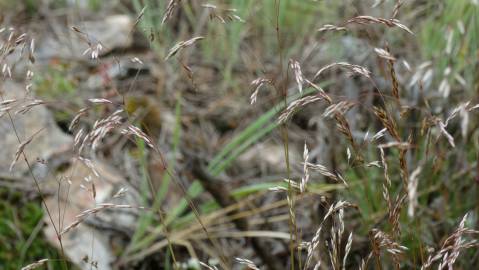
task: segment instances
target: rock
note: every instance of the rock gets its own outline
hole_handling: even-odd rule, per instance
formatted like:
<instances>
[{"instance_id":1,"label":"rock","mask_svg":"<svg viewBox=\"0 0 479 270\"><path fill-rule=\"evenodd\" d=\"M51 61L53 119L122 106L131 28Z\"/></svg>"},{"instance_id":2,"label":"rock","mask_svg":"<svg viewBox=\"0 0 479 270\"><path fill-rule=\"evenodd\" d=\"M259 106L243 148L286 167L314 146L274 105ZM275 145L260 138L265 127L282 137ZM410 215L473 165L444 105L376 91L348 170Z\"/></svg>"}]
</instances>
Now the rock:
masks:
<instances>
[{"instance_id":1,"label":"rock","mask_svg":"<svg viewBox=\"0 0 479 270\"><path fill-rule=\"evenodd\" d=\"M370 45L365 40L348 36L346 36L341 39L341 45L340 50L341 54L339 59L344 59L345 61L353 64L364 65L368 57L370 57L371 51Z\"/></svg>"},{"instance_id":2,"label":"rock","mask_svg":"<svg viewBox=\"0 0 479 270\"><path fill-rule=\"evenodd\" d=\"M50 218L55 222L56 229L60 231L77 220L77 215L102 203L108 203L138 206L139 197L128 184L121 174L99 161L92 161L98 176L80 160L72 161L70 167L60 174L54 173L55 168L51 163L35 162L39 160L55 160L52 155L69 151L72 147L72 138L60 130L50 113L44 105L35 106L25 114L14 114L21 106L31 101L31 97L25 98L25 92L21 84L6 80L0 87L5 99L17 99L18 106L10 110L18 133L22 142L38 131L41 130L24 149L43 192L54 195L46 198L45 202L49 212L45 211L44 219L46 224L44 231L47 239L54 245L59 247L55 230ZM68 258L82 269L91 269L91 261L95 262L99 269L111 269L110 263L115 259L110 244L110 240L119 233L130 234L134 230L138 210L133 209L114 209L104 210L87 218L77 227L62 236L62 240L65 253ZM28 172L27 164L20 158L10 173L9 168L19 145L8 115L4 115L0 120L0 174L11 174L18 177L26 176ZM112 198L123 186L129 190L122 197ZM96 196L94 201L91 190L91 183L94 183ZM86 182L85 178L90 178L91 182ZM27 181L32 181L28 175ZM57 223L61 219L61 226ZM84 261L88 256L88 262ZM94 251L92 255L92 245Z\"/></svg>"},{"instance_id":3,"label":"rock","mask_svg":"<svg viewBox=\"0 0 479 270\"><path fill-rule=\"evenodd\" d=\"M107 53L114 49L123 48L129 47L132 43L132 37L131 32L133 25L133 21L129 16L125 15L113 15L105 18L105 19L97 21L92 21L83 23L81 28L83 32L87 33L94 41L100 42L104 45L104 49L100 55Z\"/></svg>"},{"instance_id":4,"label":"rock","mask_svg":"<svg viewBox=\"0 0 479 270\"><path fill-rule=\"evenodd\" d=\"M94 168L98 176L81 161L75 159L70 168L56 178L65 180L61 184L60 193L47 199L46 203L57 228L61 231L77 220L79 214L86 210L91 209L101 204L110 203L120 205L138 205L139 197L128 184L120 173L100 161L93 161ZM91 263L97 264L97 269L107 270L112 269L111 263L115 260L110 244L117 231L130 232L135 228L137 217L137 209L109 209L90 215L77 226L62 235L62 242L66 256L83 270L91 269ZM45 215L44 220L47 225L44 230L47 239L54 245L59 248L59 243L53 226L49 217ZM129 190L122 196L112 198L122 187ZM58 182L52 178L49 185L58 187ZM91 188L95 184L96 197L93 199ZM62 220L61 226L55 221ZM92 182L85 181L88 177Z\"/></svg>"},{"instance_id":5,"label":"rock","mask_svg":"<svg viewBox=\"0 0 479 270\"><path fill-rule=\"evenodd\" d=\"M82 22L74 26L87 35L87 37L80 33L76 32L70 28L57 29L58 33L52 34L48 34L42 40L36 52L37 59L44 62L54 58L79 59L89 59L90 54L82 55L88 47L87 39L94 45L101 43L103 48L99 52L100 56L108 53L115 49L126 48L132 45L133 41L131 30L133 26L133 21L128 15L111 15L102 20Z\"/></svg>"},{"instance_id":6,"label":"rock","mask_svg":"<svg viewBox=\"0 0 479 270\"><path fill-rule=\"evenodd\" d=\"M35 133L40 131L33 139L31 143L26 146L25 151L29 161L37 172L42 172L44 166L40 163L34 162L37 160L47 160L56 153L61 152L71 147L72 143L72 138L60 130L56 124L51 114L44 105L39 105L34 107L28 112L24 114L15 114L15 109L10 112L12 116L19 136L22 142L26 140ZM28 172L27 164L20 158L10 173L9 169L10 165L13 160L19 144L8 115L4 115L0 120L0 133L1 137L0 142L0 174L10 174L14 176L22 176ZM25 91L23 85L10 81L6 81L0 84L0 90L3 94L5 99L18 99L20 103L25 97Z\"/></svg>"},{"instance_id":7,"label":"rock","mask_svg":"<svg viewBox=\"0 0 479 270\"><path fill-rule=\"evenodd\" d=\"M284 151L283 145L270 142L261 142L263 143L258 143L241 154L238 159L239 166L243 168L251 168L251 164L257 164L263 173L267 174L276 173L280 173L284 172L286 167ZM303 162L301 154L294 146L290 145L289 158L291 164L297 165Z\"/></svg>"}]
</instances>

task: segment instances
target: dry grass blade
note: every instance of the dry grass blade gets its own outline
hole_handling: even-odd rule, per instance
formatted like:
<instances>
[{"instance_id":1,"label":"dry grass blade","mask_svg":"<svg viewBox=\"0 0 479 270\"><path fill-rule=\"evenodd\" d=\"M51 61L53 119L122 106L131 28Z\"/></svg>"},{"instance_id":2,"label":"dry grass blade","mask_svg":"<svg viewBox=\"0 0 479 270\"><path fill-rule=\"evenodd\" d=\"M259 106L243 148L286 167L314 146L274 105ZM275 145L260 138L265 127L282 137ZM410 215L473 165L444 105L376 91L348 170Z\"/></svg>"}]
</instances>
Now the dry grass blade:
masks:
<instances>
[{"instance_id":1,"label":"dry grass blade","mask_svg":"<svg viewBox=\"0 0 479 270\"><path fill-rule=\"evenodd\" d=\"M90 145L95 152L100 143L106 135L115 129L119 127L124 124L124 119L119 115L124 111L120 109L114 112L110 115L102 119L96 121L93 126L91 131L84 137L82 142L79 148L79 153L81 153L85 146Z\"/></svg>"},{"instance_id":2,"label":"dry grass blade","mask_svg":"<svg viewBox=\"0 0 479 270\"><path fill-rule=\"evenodd\" d=\"M105 203L103 204L99 204L94 208L89 209L85 210L76 216L76 220L64 228L60 233L60 235L63 235L75 228L83 222L90 216L98 213L104 210L109 209L139 209L143 210L147 208L141 206L123 205L113 204L109 203Z\"/></svg>"},{"instance_id":3,"label":"dry grass blade","mask_svg":"<svg viewBox=\"0 0 479 270\"><path fill-rule=\"evenodd\" d=\"M7 99L0 102L0 107L7 106L17 101L17 99Z\"/></svg>"},{"instance_id":4,"label":"dry grass blade","mask_svg":"<svg viewBox=\"0 0 479 270\"><path fill-rule=\"evenodd\" d=\"M342 267L343 265L342 269L345 270L346 268L346 266L347 258L350 252L352 245L353 236L352 232L351 232L348 238L347 244L346 245L344 254L343 258Z\"/></svg>"},{"instance_id":5,"label":"dry grass blade","mask_svg":"<svg viewBox=\"0 0 479 270\"><path fill-rule=\"evenodd\" d=\"M477 247L479 244L476 240L467 241L463 240L463 236L467 234L479 234L479 231L469 229L465 227L465 223L469 214L465 214L458 227L443 243L440 250L439 250L434 254L429 255L427 261L422 265L421 270L429 268L435 262L441 260L439 264L437 269L443 269L447 267L449 269L453 269L453 265L457 259L461 250L470 248Z\"/></svg>"},{"instance_id":6,"label":"dry grass blade","mask_svg":"<svg viewBox=\"0 0 479 270\"><path fill-rule=\"evenodd\" d=\"M79 156L78 159L80 161L93 172L96 177L100 177L100 176L97 170L94 162L87 158L86 158Z\"/></svg>"},{"instance_id":7,"label":"dry grass blade","mask_svg":"<svg viewBox=\"0 0 479 270\"><path fill-rule=\"evenodd\" d=\"M253 270L260 270L255 264L255 263L250 260L242 258L237 258L239 257L235 258L236 261L241 264L245 265L249 268Z\"/></svg>"},{"instance_id":8,"label":"dry grass blade","mask_svg":"<svg viewBox=\"0 0 479 270\"><path fill-rule=\"evenodd\" d=\"M334 115L339 114L343 115L352 108L355 104L356 103L352 102L345 100L346 101L341 101L337 103L333 104L332 104L326 108L322 115L322 117L329 117Z\"/></svg>"},{"instance_id":9,"label":"dry grass blade","mask_svg":"<svg viewBox=\"0 0 479 270\"><path fill-rule=\"evenodd\" d=\"M305 161L305 165L308 170L311 170L319 172L320 174L329 178L335 181L342 181L347 187L347 185L343 178L336 173L334 173L330 171L324 166L320 164L316 164L310 163Z\"/></svg>"},{"instance_id":10,"label":"dry grass blade","mask_svg":"<svg viewBox=\"0 0 479 270\"><path fill-rule=\"evenodd\" d=\"M138 25L145 13L147 6L144 6L138 15L132 27L132 30Z\"/></svg>"},{"instance_id":11,"label":"dry grass blade","mask_svg":"<svg viewBox=\"0 0 479 270\"><path fill-rule=\"evenodd\" d=\"M81 117L85 116L88 112L89 108L81 108L76 114L70 123L69 127L69 131L73 131L73 129L77 126L79 122Z\"/></svg>"},{"instance_id":12,"label":"dry grass blade","mask_svg":"<svg viewBox=\"0 0 479 270\"><path fill-rule=\"evenodd\" d=\"M400 7L404 4L402 0L396 0L396 3L393 10L391 18L396 18L399 12Z\"/></svg>"},{"instance_id":13,"label":"dry grass blade","mask_svg":"<svg viewBox=\"0 0 479 270\"><path fill-rule=\"evenodd\" d=\"M79 147L77 146L81 143L79 142L85 141L85 136L88 136L85 134L85 130L82 128L81 128L75 133L74 140L74 147Z\"/></svg>"},{"instance_id":14,"label":"dry grass blade","mask_svg":"<svg viewBox=\"0 0 479 270\"><path fill-rule=\"evenodd\" d=\"M371 72L366 68L359 65L356 65L345 62L336 62L323 67L314 75L314 79L319 78L320 74L329 69L334 67L338 67L343 68L347 70L352 74L358 74L370 79L371 77Z\"/></svg>"},{"instance_id":15,"label":"dry grass blade","mask_svg":"<svg viewBox=\"0 0 479 270\"><path fill-rule=\"evenodd\" d=\"M229 21L237 21L243 23L245 22L240 16L236 14L237 10L228 8L229 9L221 9L216 6L212 4L202 4L201 6L204 8L208 9L211 11L210 15L210 19L218 19L222 24L226 24L228 20Z\"/></svg>"},{"instance_id":16,"label":"dry grass blade","mask_svg":"<svg viewBox=\"0 0 479 270\"><path fill-rule=\"evenodd\" d=\"M329 24L325 24L327 25L324 25L316 31L321 32L329 32L331 31L336 32L343 31L347 31L347 28L333 25Z\"/></svg>"},{"instance_id":17,"label":"dry grass blade","mask_svg":"<svg viewBox=\"0 0 479 270\"><path fill-rule=\"evenodd\" d=\"M397 255L399 255L405 252L408 248L397 243L393 241L391 237L387 234L377 229L373 229L372 232L376 245L381 249L385 249L388 253L392 254L394 258L397 258Z\"/></svg>"},{"instance_id":18,"label":"dry grass blade","mask_svg":"<svg viewBox=\"0 0 479 270\"><path fill-rule=\"evenodd\" d=\"M99 56L101 51L102 51L104 47L103 46L99 41L98 43L90 45L90 47L85 50L82 54L83 55L90 54L90 58L93 59L91 60L98 59Z\"/></svg>"},{"instance_id":19,"label":"dry grass blade","mask_svg":"<svg viewBox=\"0 0 479 270\"><path fill-rule=\"evenodd\" d=\"M382 53L383 57L389 58L387 61L389 69L389 73L391 78L392 88L392 93L396 100L398 107L401 107L399 92L399 84L394 66L394 61L395 61L394 57L391 56L390 51L388 46L386 46L386 50L382 50L384 51ZM385 56L384 52L385 53L387 54Z\"/></svg>"},{"instance_id":20,"label":"dry grass blade","mask_svg":"<svg viewBox=\"0 0 479 270\"><path fill-rule=\"evenodd\" d=\"M166 10L161 22L162 25L168 20L172 17L174 11L178 5L181 1L182 0L170 0L166 8Z\"/></svg>"},{"instance_id":21,"label":"dry grass blade","mask_svg":"<svg viewBox=\"0 0 479 270\"><path fill-rule=\"evenodd\" d=\"M450 121L459 115L461 111L465 111L466 110L470 111L472 107L468 109L467 110L468 105L469 107L470 101L462 103L453 109L444 123L445 126L447 127Z\"/></svg>"},{"instance_id":22,"label":"dry grass blade","mask_svg":"<svg viewBox=\"0 0 479 270\"><path fill-rule=\"evenodd\" d=\"M173 46L169 51L168 55L165 58L165 60L167 60L176 54L181 50L187 47L192 45L196 42L205 38L201 36L197 36L199 37L194 37L190 39L185 41L181 41Z\"/></svg>"},{"instance_id":23,"label":"dry grass blade","mask_svg":"<svg viewBox=\"0 0 479 270\"><path fill-rule=\"evenodd\" d=\"M13 171L12 170L16 163L17 162L24 151L26 146L31 143L31 142L35 136L39 134L40 132L44 130L44 128L42 128L36 132L26 140L19 145L15 153L14 158L11 164L10 163L9 171Z\"/></svg>"},{"instance_id":24,"label":"dry grass blade","mask_svg":"<svg viewBox=\"0 0 479 270\"><path fill-rule=\"evenodd\" d=\"M395 19L391 19L379 18L371 16L357 16L347 21L348 24L352 23L363 24L381 24L385 25L389 27L397 27L413 35L415 34L409 29L409 28L402 24L399 20Z\"/></svg>"},{"instance_id":25,"label":"dry grass blade","mask_svg":"<svg viewBox=\"0 0 479 270\"><path fill-rule=\"evenodd\" d=\"M348 122L344 115L335 112L334 117L336 121L336 127L340 133L342 133L347 139L350 143L354 150L356 155L357 155L356 159L361 162L362 162L363 158L359 151L359 148L355 141L351 130Z\"/></svg>"},{"instance_id":26,"label":"dry grass blade","mask_svg":"<svg viewBox=\"0 0 479 270\"><path fill-rule=\"evenodd\" d=\"M389 143L379 144L378 146L379 148L383 148L382 149L395 147L401 150L405 150L413 147L412 146L409 142L387 142Z\"/></svg>"},{"instance_id":27,"label":"dry grass blade","mask_svg":"<svg viewBox=\"0 0 479 270\"><path fill-rule=\"evenodd\" d=\"M219 269L215 266L209 265L201 261L199 261L199 264L204 267L208 269L209 270L217 270Z\"/></svg>"},{"instance_id":28,"label":"dry grass blade","mask_svg":"<svg viewBox=\"0 0 479 270\"><path fill-rule=\"evenodd\" d=\"M455 146L454 138L452 136L446 129L446 124L444 124L441 120L437 120L437 122L436 123L441 133L442 134L446 137L450 145L454 148Z\"/></svg>"},{"instance_id":29,"label":"dry grass blade","mask_svg":"<svg viewBox=\"0 0 479 270\"><path fill-rule=\"evenodd\" d=\"M414 217L415 212L415 208L417 208L418 204L418 197L417 190L419 179L419 174L421 173L422 167L417 167L411 174L407 189L408 191L408 197L409 203L408 210L408 214L410 217Z\"/></svg>"},{"instance_id":30,"label":"dry grass blade","mask_svg":"<svg viewBox=\"0 0 479 270\"><path fill-rule=\"evenodd\" d=\"M313 257L313 251L317 248L320 243L320 237L324 223L327 219L335 213L343 209L351 207L356 208L357 208L357 206L346 201L339 201L336 203L331 205L327 212L324 216L322 220L311 241L307 242L301 244L301 246L307 248L307 256L305 264L303 268L304 269L308 269L309 266Z\"/></svg>"},{"instance_id":31,"label":"dry grass blade","mask_svg":"<svg viewBox=\"0 0 479 270\"><path fill-rule=\"evenodd\" d=\"M326 93L319 85L315 84L307 79L308 78L304 78L304 79L307 83L310 86L317 90L322 97L330 104L332 103L332 100Z\"/></svg>"},{"instance_id":32,"label":"dry grass blade","mask_svg":"<svg viewBox=\"0 0 479 270\"><path fill-rule=\"evenodd\" d=\"M407 194L402 195L398 194L395 200L393 207L388 209L389 211L389 223L391 224L393 236L397 238L401 235L401 230L399 221L400 215L400 213L405 202L407 198Z\"/></svg>"},{"instance_id":33,"label":"dry grass blade","mask_svg":"<svg viewBox=\"0 0 479 270\"><path fill-rule=\"evenodd\" d=\"M381 160L382 166L384 170L384 175L386 182L388 186L391 186L391 181L388 172L388 167L383 147L379 147Z\"/></svg>"},{"instance_id":34,"label":"dry grass blade","mask_svg":"<svg viewBox=\"0 0 479 270\"><path fill-rule=\"evenodd\" d=\"M17 114L24 114L28 112L33 108L39 105L45 104L44 100L36 99L22 106L19 110L14 113Z\"/></svg>"},{"instance_id":35,"label":"dry grass blade","mask_svg":"<svg viewBox=\"0 0 479 270\"><path fill-rule=\"evenodd\" d=\"M122 197L128 192L128 188L122 187L111 197L114 198L118 198Z\"/></svg>"},{"instance_id":36,"label":"dry grass blade","mask_svg":"<svg viewBox=\"0 0 479 270\"><path fill-rule=\"evenodd\" d=\"M145 142L150 148L155 149L156 149L153 143L153 140L145 133L140 129L137 127L132 125L128 125L127 128L123 129L121 132L122 134L127 135L133 135L139 138Z\"/></svg>"},{"instance_id":37,"label":"dry grass blade","mask_svg":"<svg viewBox=\"0 0 479 270\"><path fill-rule=\"evenodd\" d=\"M5 100L1 102L0 103L0 117L4 115L8 112L13 109L14 105L14 103L18 100L14 99L9 99L11 100Z\"/></svg>"},{"instance_id":38,"label":"dry grass blade","mask_svg":"<svg viewBox=\"0 0 479 270\"><path fill-rule=\"evenodd\" d=\"M251 95L250 98L250 103L251 105L255 103L257 101L257 97L260 89L263 85L267 84L272 85L272 81L268 79L260 77L252 81L251 84L255 89Z\"/></svg>"},{"instance_id":39,"label":"dry grass blade","mask_svg":"<svg viewBox=\"0 0 479 270\"><path fill-rule=\"evenodd\" d=\"M396 61L396 58L393 56L387 51L381 48L374 48L374 52L380 57L387 60Z\"/></svg>"},{"instance_id":40,"label":"dry grass blade","mask_svg":"<svg viewBox=\"0 0 479 270\"><path fill-rule=\"evenodd\" d=\"M384 128L382 129L372 136L371 141L374 141L379 139L383 137L385 134L387 130L387 128Z\"/></svg>"},{"instance_id":41,"label":"dry grass blade","mask_svg":"<svg viewBox=\"0 0 479 270\"><path fill-rule=\"evenodd\" d=\"M300 191L303 192L306 190L306 187L310 177L309 168L307 164L308 164L309 155L309 151L307 146L305 142L304 146L303 157L304 162L303 163L303 176L301 180L300 187Z\"/></svg>"},{"instance_id":42,"label":"dry grass blade","mask_svg":"<svg viewBox=\"0 0 479 270\"><path fill-rule=\"evenodd\" d=\"M474 110L479 109L479 104L477 104L469 108L468 109L469 112Z\"/></svg>"},{"instance_id":43,"label":"dry grass blade","mask_svg":"<svg viewBox=\"0 0 479 270\"><path fill-rule=\"evenodd\" d=\"M278 123L281 124L285 123L297 110L306 105L324 99L322 96L318 95L309 95L311 96L306 96L300 99L294 101L290 103L286 109L282 112L278 119Z\"/></svg>"},{"instance_id":44,"label":"dry grass blade","mask_svg":"<svg viewBox=\"0 0 479 270\"><path fill-rule=\"evenodd\" d=\"M107 99L101 98L92 98L88 99L88 101L94 104L113 104L113 102Z\"/></svg>"},{"instance_id":45,"label":"dry grass blade","mask_svg":"<svg viewBox=\"0 0 479 270\"><path fill-rule=\"evenodd\" d=\"M36 269L45 265L49 260L50 259L42 259L35 262L21 268L21 270L31 270Z\"/></svg>"},{"instance_id":46,"label":"dry grass blade","mask_svg":"<svg viewBox=\"0 0 479 270\"><path fill-rule=\"evenodd\" d=\"M296 82L298 86L299 92L302 93L304 80L303 74L301 70L300 64L296 60L290 59L289 61L289 65L292 70L293 70L295 77Z\"/></svg>"},{"instance_id":47,"label":"dry grass blade","mask_svg":"<svg viewBox=\"0 0 479 270\"><path fill-rule=\"evenodd\" d=\"M402 141L401 140L400 136L397 130L397 126L396 123L393 119L386 111L381 108L375 106L373 109L374 114L375 114L383 125L391 135L398 142Z\"/></svg>"}]
</instances>

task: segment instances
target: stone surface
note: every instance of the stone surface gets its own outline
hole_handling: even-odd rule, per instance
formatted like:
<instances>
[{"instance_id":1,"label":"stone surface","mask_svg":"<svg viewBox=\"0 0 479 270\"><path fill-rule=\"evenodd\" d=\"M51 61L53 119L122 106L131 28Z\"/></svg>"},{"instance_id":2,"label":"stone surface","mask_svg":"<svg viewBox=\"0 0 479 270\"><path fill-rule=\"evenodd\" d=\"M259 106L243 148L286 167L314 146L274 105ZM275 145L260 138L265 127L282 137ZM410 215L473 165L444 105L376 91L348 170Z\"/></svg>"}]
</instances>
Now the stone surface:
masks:
<instances>
[{"instance_id":1,"label":"stone surface","mask_svg":"<svg viewBox=\"0 0 479 270\"><path fill-rule=\"evenodd\" d=\"M283 145L272 142L260 142L251 147L243 153L238 157L238 164L243 168L251 168L251 164L255 164L259 167L262 172L266 174L275 173L281 173L285 171L286 165ZM301 152L293 147L295 146L290 145L289 158L290 164L301 164L302 160Z\"/></svg>"},{"instance_id":2,"label":"stone surface","mask_svg":"<svg viewBox=\"0 0 479 270\"><path fill-rule=\"evenodd\" d=\"M100 204L107 203L138 206L138 196L128 184L119 172L100 161L94 161L94 168L98 175L97 177L92 169L79 160L74 160L69 168L55 179L51 179L49 185L58 186L59 180L61 188L57 194L48 198L46 204L58 230L61 231L77 220L77 215ZM70 230L61 237L65 253L70 260L84 270L91 269L91 261L98 265L97 269L107 270L112 269L111 263L115 260L110 244L112 238L120 231L132 231L135 226L137 209L108 209L91 215L76 227ZM44 218L46 225L44 232L50 242L59 248L59 243L53 226L49 218L46 214ZM116 198L112 197L122 188L129 189L124 195ZM94 183L96 196L94 200L92 190L92 183ZM57 220L61 220L61 224L58 224ZM92 181L87 183L86 178ZM88 261L84 260L87 256ZM94 250L92 254L92 245Z\"/></svg>"},{"instance_id":3,"label":"stone surface","mask_svg":"<svg viewBox=\"0 0 479 270\"><path fill-rule=\"evenodd\" d=\"M111 15L102 20L83 22L74 26L87 35L87 36L77 33L70 28L65 28L57 29L52 33L48 33L43 37L36 52L37 58L41 61L47 61L53 58L80 59L89 59L89 54L83 55L84 51L88 48L87 39L94 45L101 43L104 47L99 53L100 56L110 52L115 49L124 48L128 47L134 42L130 32L133 26L133 21L128 15Z\"/></svg>"},{"instance_id":4,"label":"stone surface","mask_svg":"<svg viewBox=\"0 0 479 270\"><path fill-rule=\"evenodd\" d=\"M15 114L16 109L11 110L11 114L18 134L22 142L26 140L36 132L41 131L33 139L31 143L26 146L25 151L29 161L37 170L41 170L42 165L35 160L47 160L56 153L61 152L71 147L72 142L72 138L66 134L58 127L51 114L44 105L38 105L25 114ZM20 158L10 173L9 169L10 165L13 160L19 144L8 115L3 115L0 119L0 174L10 174L14 176L22 176L28 172L28 167L24 160ZM3 94L5 99L17 99L21 107L25 96L25 92L24 88L21 84L10 81L0 83L0 90Z\"/></svg>"}]
</instances>

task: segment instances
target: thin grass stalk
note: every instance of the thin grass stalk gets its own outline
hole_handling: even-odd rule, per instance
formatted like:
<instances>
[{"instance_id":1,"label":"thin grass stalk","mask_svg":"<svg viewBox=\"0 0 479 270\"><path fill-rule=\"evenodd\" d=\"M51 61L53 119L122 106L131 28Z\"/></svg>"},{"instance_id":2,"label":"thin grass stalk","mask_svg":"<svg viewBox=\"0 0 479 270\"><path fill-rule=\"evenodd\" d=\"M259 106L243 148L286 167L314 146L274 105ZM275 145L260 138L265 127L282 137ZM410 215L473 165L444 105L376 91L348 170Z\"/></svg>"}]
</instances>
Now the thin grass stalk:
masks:
<instances>
[{"instance_id":1,"label":"thin grass stalk","mask_svg":"<svg viewBox=\"0 0 479 270\"><path fill-rule=\"evenodd\" d=\"M287 95L288 75L288 71L284 69L283 49L280 25L280 12L281 0L275 0L274 4L275 12L275 27L279 56L280 82L277 90L278 92L278 96L282 96L284 102L284 106L287 107ZM290 202L289 207L290 219L289 224L290 236L290 269L295 270L295 250L296 242L298 239L298 233L294 213L295 209L294 205L295 203L294 192L289 181L288 184L288 192L287 196ZM283 141L286 170L286 178L290 180L291 169L289 159L289 142L287 125L286 122L281 125L282 142ZM300 249L298 249L298 261L300 257Z\"/></svg>"},{"instance_id":2,"label":"thin grass stalk","mask_svg":"<svg viewBox=\"0 0 479 270\"><path fill-rule=\"evenodd\" d=\"M61 253L62 258L63 258L62 262L62 267L68 270L68 265L66 262L66 256L64 250L63 244L62 237L59 232L58 228L53 220L51 212L46 203L46 201L40 186L38 180L34 174L33 169L25 153L23 148L19 150L21 150L21 154L24 160L27 165L29 173L34 181L35 187L40 198L44 206L50 221L54 229L56 235L59 242ZM20 138L15 124L12 117L11 113L7 109L7 113L9 120L10 124L14 132L18 142L21 146L22 143ZM5 101L4 95L0 91L1 102Z\"/></svg>"}]
</instances>

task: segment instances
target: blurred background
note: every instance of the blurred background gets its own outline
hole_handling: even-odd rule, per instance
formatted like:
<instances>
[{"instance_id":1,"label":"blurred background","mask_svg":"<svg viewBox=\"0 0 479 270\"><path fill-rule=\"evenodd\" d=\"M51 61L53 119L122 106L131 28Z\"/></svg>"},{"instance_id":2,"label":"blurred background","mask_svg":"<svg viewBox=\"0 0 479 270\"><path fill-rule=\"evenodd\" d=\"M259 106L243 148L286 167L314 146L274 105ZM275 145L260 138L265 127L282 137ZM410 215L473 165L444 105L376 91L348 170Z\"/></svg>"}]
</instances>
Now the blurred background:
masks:
<instances>
[{"instance_id":1,"label":"blurred background","mask_svg":"<svg viewBox=\"0 0 479 270\"><path fill-rule=\"evenodd\" d=\"M203 269L199 261L220 269L254 269L234 257L249 259L263 269L302 268L309 255L307 249L296 252L302 242L312 241L330 206L342 201L351 203L325 227L312 261L323 261L319 269L359 268L363 259L369 263L361 269L419 269L433 255L451 244L446 239L460 227L472 229L456 242L468 247L455 261L456 269L475 269L479 257L472 230L479 229L479 136L478 121L479 69L479 4L477 0L342 1L324 0L232 0L226 1L106 0L0 0L0 93L0 269L18 269L38 261L46 269ZM294 100L325 92L330 99L294 107ZM306 173L304 162L312 163L306 193L298 187ZM344 262L330 263L331 245L340 249L336 257L350 256ZM367 68L366 75L346 65L320 69L334 62ZM338 239L328 242L336 227L344 227ZM286 111L291 113L287 121L280 123L277 118ZM408 250L384 243L384 238L398 243ZM354 235L347 253L348 234ZM379 238L376 229L390 237Z\"/></svg>"}]
</instances>

